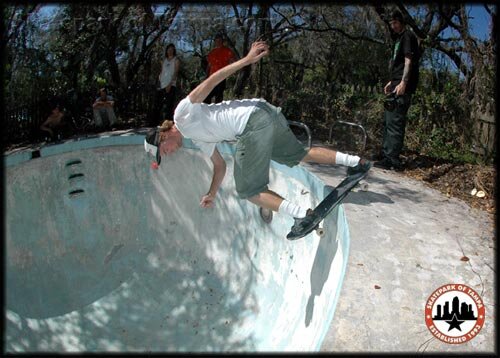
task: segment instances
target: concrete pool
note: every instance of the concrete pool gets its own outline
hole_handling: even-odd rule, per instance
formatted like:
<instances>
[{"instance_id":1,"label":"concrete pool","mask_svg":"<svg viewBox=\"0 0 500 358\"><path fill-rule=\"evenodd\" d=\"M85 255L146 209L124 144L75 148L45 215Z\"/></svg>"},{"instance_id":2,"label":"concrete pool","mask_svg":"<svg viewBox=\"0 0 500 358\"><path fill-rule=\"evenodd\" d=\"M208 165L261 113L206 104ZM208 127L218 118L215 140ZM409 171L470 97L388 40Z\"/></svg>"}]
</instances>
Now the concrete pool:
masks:
<instances>
[{"instance_id":1,"label":"concrete pool","mask_svg":"<svg viewBox=\"0 0 500 358\"><path fill-rule=\"evenodd\" d=\"M314 233L296 241L285 239L293 220L276 213L269 225L263 221L256 206L237 198L232 177L232 144L224 143L218 147L227 162L227 172L214 209L199 208L199 201L211 181L211 162L187 139L183 149L171 156L163 157L159 170L150 169L150 159L143 149L144 133L139 132L97 136L5 155L5 299L5 351L10 352L48 351L52 352L97 351L145 352L172 351L207 352L252 351L318 351L333 317L346 267L349 248L349 230L342 205L324 221L326 233L321 239ZM332 189L301 166L292 169L273 162L270 187L282 195L306 205L314 206Z\"/></svg>"}]
</instances>

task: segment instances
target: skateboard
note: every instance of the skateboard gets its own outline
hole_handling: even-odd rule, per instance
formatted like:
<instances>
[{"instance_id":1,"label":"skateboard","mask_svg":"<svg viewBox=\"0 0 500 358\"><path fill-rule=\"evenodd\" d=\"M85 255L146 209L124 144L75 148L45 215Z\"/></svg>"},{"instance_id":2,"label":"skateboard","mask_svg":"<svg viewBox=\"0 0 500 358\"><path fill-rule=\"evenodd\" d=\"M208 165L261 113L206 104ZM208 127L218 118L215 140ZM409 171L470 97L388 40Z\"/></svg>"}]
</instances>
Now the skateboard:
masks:
<instances>
[{"instance_id":1,"label":"skateboard","mask_svg":"<svg viewBox=\"0 0 500 358\"><path fill-rule=\"evenodd\" d=\"M347 177L328 194L317 206L313 211L311 215L306 216L304 220L297 225L294 225L286 238L290 240L295 240L304 237L315 229L320 238L325 233L324 229L319 227L319 223L337 206L339 205L351 190L359 184L359 182L369 173L368 172L357 173Z\"/></svg>"}]
</instances>

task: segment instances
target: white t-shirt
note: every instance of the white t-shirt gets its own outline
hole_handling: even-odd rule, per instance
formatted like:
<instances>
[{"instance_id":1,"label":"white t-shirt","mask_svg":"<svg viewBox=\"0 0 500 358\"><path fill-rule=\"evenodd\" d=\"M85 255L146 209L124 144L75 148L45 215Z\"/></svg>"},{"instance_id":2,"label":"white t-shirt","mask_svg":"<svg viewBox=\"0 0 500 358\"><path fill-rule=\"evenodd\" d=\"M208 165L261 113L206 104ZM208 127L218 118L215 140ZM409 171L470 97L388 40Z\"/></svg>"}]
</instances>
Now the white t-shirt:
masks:
<instances>
[{"instance_id":1,"label":"white t-shirt","mask_svg":"<svg viewBox=\"0 0 500 358\"><path fill-rule=\"evenodd\" d=\"M162 64L162 69L160 75L160 85L161 89L163 89L169 85L172 80L175 70L175 66L177 59L178 58L174 56L170 61L166 58L165 58ZM172 82L172 86L176 86L176 82Z\"/></svg>"},{"instance_id":2,"label":"white t-shirt","mask_svg":"<svg viewBox=\"0 0 500 358\"><path fill-rule=\"evenodd\" d=\"M249 99L225 101L216 104L196 103L192 103L187 95L177 106L174 113L174 121L177 128L185 138L189 138L205 153L211 156L218 142L235 140L244 130L251 113L255 110L257 102L266 102L262 99Z\"/></svg>"}]
</instances>

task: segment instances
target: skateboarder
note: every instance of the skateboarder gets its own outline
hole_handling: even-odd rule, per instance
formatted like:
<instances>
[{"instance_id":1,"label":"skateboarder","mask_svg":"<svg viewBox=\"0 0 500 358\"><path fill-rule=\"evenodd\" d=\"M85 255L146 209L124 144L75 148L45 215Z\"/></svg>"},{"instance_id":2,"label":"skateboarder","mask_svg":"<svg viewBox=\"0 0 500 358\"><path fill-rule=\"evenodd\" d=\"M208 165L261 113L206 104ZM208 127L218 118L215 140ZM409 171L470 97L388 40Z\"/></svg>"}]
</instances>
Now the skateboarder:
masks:
<instances>
[{"instance_id":1,"label":"skateboarder","mask_svg":"<svg viewBox=\"0 0 500 358\"><path fill-rule=\"evenodd\" d=\"M203 152L209 156L213 164L213 175L209 191L201 197L200 207L212 207L226 170L226 164L216 147L217 142L237 140L234 164L234 178L238 195L263 208L286 214L295 218L296 223L306 217L308 209L297 205L268 189L270 164L271 160L293 167L302 161L326 164L337 164L348 166L348 174L367 171L371 168L372 162L322 147L313 147L307 150L294 135L280 109L261 99L249 99L226 101L216 104L206 104L202 102L217 84L244 67L256 63L270 52L268 46L264 41L258 41L253 43L247 55L241 59L219 70L203 81L180 102L175 111L173 121L165 121L162 126L147 133L145 140L145 150L156 156L158 165L162 155L175 152L182 145L182 137L190 138Z\"/></svg>"}]
</instances>

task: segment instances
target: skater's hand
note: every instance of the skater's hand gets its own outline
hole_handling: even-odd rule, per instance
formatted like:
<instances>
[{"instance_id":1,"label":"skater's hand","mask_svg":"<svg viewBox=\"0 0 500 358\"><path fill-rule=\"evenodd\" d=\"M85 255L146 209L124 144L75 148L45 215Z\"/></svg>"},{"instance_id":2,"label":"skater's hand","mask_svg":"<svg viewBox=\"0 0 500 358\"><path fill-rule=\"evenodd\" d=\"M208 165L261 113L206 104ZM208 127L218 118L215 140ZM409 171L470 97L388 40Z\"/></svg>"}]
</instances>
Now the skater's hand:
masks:
<instances>
[{"instance_id":1,"label":"skater's hand","mask_svg":"<svg viewBox=\"0 0 500 358\"><path fill-rule=\"evenodd\" d=\"M215 199L213 195L209 193L205 195L204 195L201 200L200 205L203 208L210 208L214 207L214 201Z\"/></svg>"},{"instance_id":2,"label":"skater's hand","mask_svg":"<svg viewBox=\"0 0 500 358\"><path fill-rule=\"evenodd\" d=\"M265 41L257 41L252 44L252 45L250 50L246 57L251 64L258 62L262 57L268 55L269 53L269 47Z\"/></svg>"},{"instance_id":3,"label":"skater's hand","mask_svg":"<svg viewBox=\"0 0 500 358\"><path fill-rule=\"evenodd\" d=\"M234 73L247 66L258 62L263 57L269 54L269 46L263 41L258 41L253 43L250 50L246 56L235 62L233 62L215 72L203 81L187 95L191 103L202 103L216 86Z\"/></svg>"}]
</instances>

